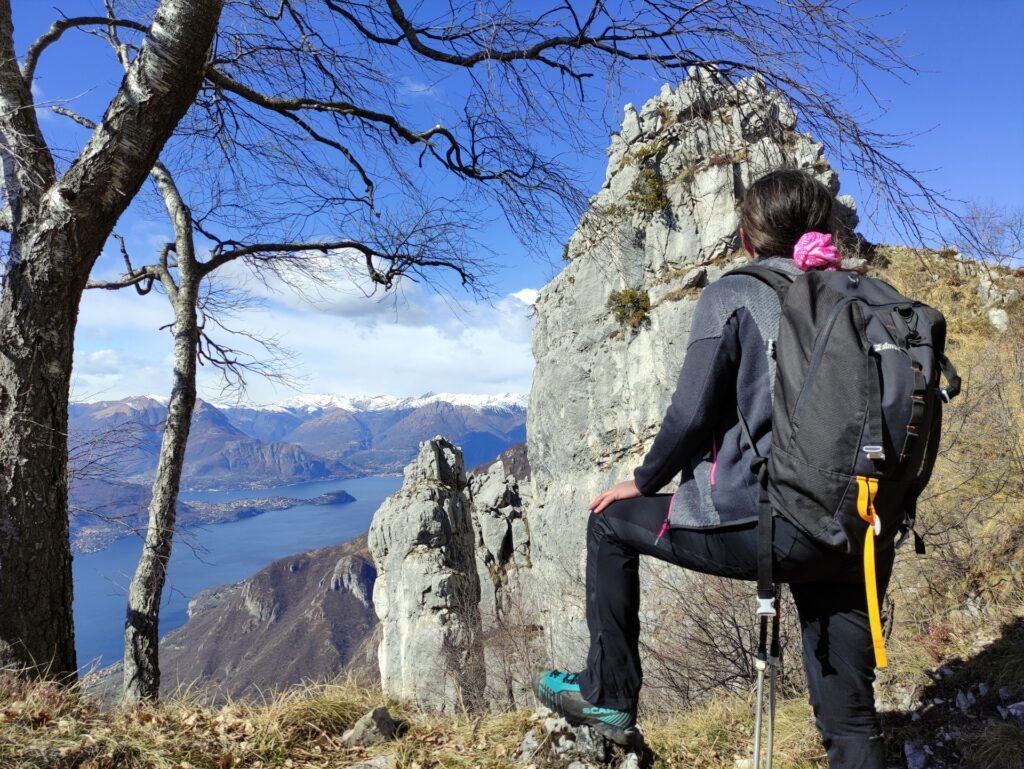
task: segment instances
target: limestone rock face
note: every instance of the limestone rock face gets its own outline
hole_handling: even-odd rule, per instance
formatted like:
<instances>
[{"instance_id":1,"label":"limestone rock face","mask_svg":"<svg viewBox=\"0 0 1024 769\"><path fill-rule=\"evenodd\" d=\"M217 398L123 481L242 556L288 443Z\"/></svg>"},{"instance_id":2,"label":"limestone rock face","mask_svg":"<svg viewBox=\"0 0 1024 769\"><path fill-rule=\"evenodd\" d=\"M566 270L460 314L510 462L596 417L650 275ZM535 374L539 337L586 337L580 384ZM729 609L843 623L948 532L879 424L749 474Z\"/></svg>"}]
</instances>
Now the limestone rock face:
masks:
<instances>
[{"instance_id":1,"label":"limestone rock face","mask_svg":"<svg viewBox=\"0 0 1024 769\"><path fill-rule=\"evenodd\" d=\"M376 571L372 565L363 559L352 556L344 556L339 559L329 580L329 589L333 591L346 591L350 593L365 607L369 607L371 603L373 586L376 578Z\"/></svg>"},{"instance_id":2,"label":"limestone rock face","mask_svg":"<svg viewBox=\"0 0 1024 769\"><path fill-rule=\"evenodd\" d=\"M484 641L483 648L486 678L485 694L487 703L498 707L522 705L529 701L529 619L525 609L522 576L530 567L530 535L525 516L530 502L529 484L508 470L505 462L497 461L484 471L471 474L469 482L471 495L477 572L481 589L480 612Z\"/></svg>"},{"instance_id":3,"label":"limestone rock face","mask_svg":"<svg viewBox=\"0 0 1024 769\"><path fill-rule=\"evenodd\" d=\"M712 73L694 71L678 88L667 86L639 110L627 105L621 132L612 137L605 183L591 201L567 247L568 265L539 293L533 342L536 365L527 416L528 449L534 496L528 514L531 568L529 592L544 630L551 662L575 669L586 649L582 594L587 504L600 489L630 477L660 425L682 363L695 304L701 288L745 260L739 249L737 204L747 185L769 170L785 166L806 169L838 194L839 177L824 158L822 145L795 130L796 117L785 101L755 77L731 84ZM857 223L853 200L839 197L840 223L851 229Z\"/></svg>"},{"instance_id":4,"label":"limestone rock face","mask_svg":"<svg viewBox=\"0 0 1024 769\"><path fill-rule=\"evenodd\" d=\"M497 613L503 588L507 587L513 570L530 567L529 532L524 516L529 500L529 489L521 486L516 478L504 472L500 464L496 464L488 473L471 477L470 486L473 503L472 519L476 538L476 555L481 584L481 612L489 617Z\"/></svg>"},{"instance_id":5,"label":"limestone rock face","mask_svg":"<svg viewBox=\"0 0 1024 769\"><path fill-rule=\"evenodd\" d=\"M244 607L255 622L261 624L273 623L278 618L279 608L274 598L273 592L265 590L265 585L259 583L267 580L247 581L242 590Z\"/></svg>"},{"instance_id":6,"label":"limestone rock face","mask_svg":"<svg viewBox=\"0 0 1024 769\"><path fill-rule=\"evenodd\" d=\"M387 695L443 710L479 702L483 683L480 608L480 585L476 564L474 527L471 518L471 505L461 451L440 436L422 443L417 458L406 467L403 487L384 502L375 515L367 540L377 571L372 600L383 631L378 653L382 685Z\"/></svg>"}]
</instances>

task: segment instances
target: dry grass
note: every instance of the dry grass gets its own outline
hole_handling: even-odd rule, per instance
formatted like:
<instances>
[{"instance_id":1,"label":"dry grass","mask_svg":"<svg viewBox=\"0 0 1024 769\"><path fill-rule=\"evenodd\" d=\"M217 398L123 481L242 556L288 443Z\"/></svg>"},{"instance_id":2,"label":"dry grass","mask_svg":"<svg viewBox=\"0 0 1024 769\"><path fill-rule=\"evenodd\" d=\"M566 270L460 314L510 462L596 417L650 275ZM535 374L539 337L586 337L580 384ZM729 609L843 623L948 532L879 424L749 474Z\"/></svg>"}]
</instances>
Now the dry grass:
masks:
<instances>
[{"instance_id":1,"label":"dry grass","mask_svg":"<svg viewBox=\"0 0 1024 769\"><path fill-rule=\"evenodd\" d=\"M1017 724L1006 722L992 724L968 740L967 756L972 765L982 769L1024 769L1024 733Z\"/></svg>"},{"instance_id":2,"label":"dry grass","mask_svg":"<svg viewBox=\"0 0 1024 769\"><path fill-rule=\"evenodd\" d=\"M293 688L260 704L233 703L214 708L181 700L158 705L103 711L79 694L78 688L46 683L26 684L9 675L0 677L0 693L6 705L0 715L0 765L6 769L209 769L290 767L297 769L346 766L382 753L394 753L400 768L499 769L521 765L516 762L517 747L538 717L525 710L474 717L463 715L438 716L384 701L378 693L347 683ZM731 696L644 727L657 769L672 767L699 769L732 769L735 759L744 756L750 741L752 712L749 700ZM776 766L785 769L824 767L824 756L810 720L809 708L802 700L781 701L776 731ZM394 742L368 749L343 748L339 737L367 710L382 703L408 725L406 731ZM543 753L532 760L537 769L550 765Z\"/></svg>"},{"instance_id":3,"label":"dry grass","mask_svg":"<svg viewBox=\"0 0 1024 769\"><path fill-rule=\"evenodd\" d=\"M5 703L0 715L0 766L8 769L208 769L291 767L298 769L345 766L384 753L395 753L399 767L439 766L484 769L509 766L533 715L524 711L473 719L465 715L440 716L414 711L398 703L384 701L378 692L347 683L293 688L262 703L234 703L215 708L182 701L103 712L73 688L47 683L26 684L9 675L0 677L0 695ZM406 724L406 730L397 741L365 750L342 747L340 737L365 711L386 703L394 716Z\"/></svg>"},{"instance_id":4,"label":"dry grass","mask_svg":"<svg viewBox=\"0 0 1024 769\"><path fill-rule=\"evenodd\" d=\"M0 676L0 699L5 703L0 714L0 765L6 769L50 768L117 769L163 769L296 766L321 767L336 765L340 759L349 764L364 754L340 747L340 736L364 712L380 702L375 693L349 683L293 689L262 704L232 703L216 709L182 699L165 704L103 711L74 688L50 683L26 684L9 675ZM409 716L401 707L391 705L398 716Z\"/></svg>"},{"instance_id":5,"label":"dry grass","mask_svg":"<svg viewBox=\"0 0 1024 769\"><path fill-rule=\"evenodd\" d=\"M1006 308L1011 328L1001 335L992 328L978 292L981 271L958 265L951 253L883 246L875 255L882 276L908 295L925 301L945 312L949 327L948 353L964 379L964 393L945 409L943 440L932 481L919 506L919 524L931 546L926 557L901 552L892 584L897 619L889 643L891 665L881 678L881 689L897 709L887 723L896 746L904 738L936 746L939 734L948 736L942 750L956 754L957 765L979 769L1020 769L1024 752L1024 734L1015 722L1001 720L997 690L1004 687L1016 700L1024 696L1024 586L1020 564L1024 562L1024 387L1020 374L1024 357L1024 308L1020 301ZM975 691L978 702L964 714L954 705L956 696ZM995 277L1012 279L1011 271L990 267ZM917 712L914 719L899 710L909 705ZM986 696L977 694L982 683L989 687Z\"/></svg>"},{"instance_id":6,"label":"dry grass","mask_svg":"<svg viewBox=\"0 0 1024 769\"><path fill-rule=\"evenodd\" d=\"M654 768L685 767L689 769L733 769L737 759L748 758L752 739L753 709L749 699L732 696L725 696L679 714L661 723L648 725L644 733L656 757ZM778 705L775 732L774 765L780 769L824 769L827 765L821 743L811 720L811 710L803 698L781 700Z\"/></svg>"}]
</instances>

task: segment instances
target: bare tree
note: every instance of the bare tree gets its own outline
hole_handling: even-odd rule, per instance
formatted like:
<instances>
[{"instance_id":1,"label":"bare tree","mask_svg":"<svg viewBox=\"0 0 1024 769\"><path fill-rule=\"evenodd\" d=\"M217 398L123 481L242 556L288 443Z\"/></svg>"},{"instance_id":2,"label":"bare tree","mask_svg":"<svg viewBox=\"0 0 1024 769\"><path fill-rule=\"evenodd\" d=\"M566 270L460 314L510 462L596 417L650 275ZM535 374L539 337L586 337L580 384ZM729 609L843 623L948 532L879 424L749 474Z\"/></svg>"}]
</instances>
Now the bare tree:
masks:
<instances>
[{"instance_id":1,"label":"bare tree","mask_svg":"<svg viewBox=\"0 0 1024 769\"><path fill-rule=\"evenodd\" d=\"M987 206L975 202L968 205L964 219L972 234L968 247L969 255L1002 267L1013 268L1019 267L1024 256L1024 208L1015 208L1003 209Z\"/></svg>"},{"instance_id":2,"label":"bare tree","mask_svg":"<svg viewBox=\"0 0 1024 769\"><path fill-rule=\"evenodd\" d=\"M232 233L213 260L252 246L301 242L330 219L333 231L346 232L410 196L445 197L450 207L478 213L496 206L526 241L562 233L585 199L565 156L589 146L605 113L590 95L605 96L624 70L676 77L688 67L718 68L726 78L756 73L794 102L804 122L838 159L863 171L903 225L916 231L924 214L946 213L945 202L891 156L900 138L877 133L842 106L841 92L869 71L908 72L894 45L854 12L850 0L798 0L774 5L742 0L626 0L611 6L600 0L581 6L558 0L543 8L490 1L408 7L399 0L224 0L200 0L161 0L151 21L152 2L109 3L103 16L61 17L17 61L10 0L0 0L0 155L9 239L0 308L0 570L0 665L46 665L56 674L75 671L65 475L67 404L77 307L94 263L113 228L159 157L176 170L193 206L193 227L205 237L217 229ZM36 120L31 86L42 56L70 30L112 30L143 38L123 47L129 71L90 138L61 170ZM438 83L445 97L411 105L410 90L429 91Z\"/></svg>"}]
</instances>

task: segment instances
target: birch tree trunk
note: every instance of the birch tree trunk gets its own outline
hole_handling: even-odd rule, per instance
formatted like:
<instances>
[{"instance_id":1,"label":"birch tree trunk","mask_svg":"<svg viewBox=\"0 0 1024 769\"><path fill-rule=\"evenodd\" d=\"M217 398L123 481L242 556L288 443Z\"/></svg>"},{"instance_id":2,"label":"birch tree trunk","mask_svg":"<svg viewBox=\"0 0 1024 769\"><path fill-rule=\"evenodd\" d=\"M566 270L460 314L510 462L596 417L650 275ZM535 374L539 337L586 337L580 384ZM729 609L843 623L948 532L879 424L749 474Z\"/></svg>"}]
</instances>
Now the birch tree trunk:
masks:
<instances>
[{"instance_id":1,"label":"birch tree trunk","mask_svg":"<svg viewBox=\"0 0 1024 769\"><path fill-rule=\"evenodd\" d=\"M38 675L73 676L77 670L72 615L72 583L67 501L67 418L74 335L79 303L90 271L114 225L154 165L160 151L197 94L221 9L221 0L162 0L147 37L101 121L77 159L58 180L55 176L52 159L35 117L29 83L16 64L10 0L0 0L0 155L5 193L10 204L11 247L0 296L0 666L26 668Z\"/></svg>"},{"instance_id":2,"label":"birch tree trunk","mask_svg":"<svg viewBox=\"0 0 1024 769\"><path fill-rule=\"evenodd\" d=\"M126 702L154 701L159 698L160 680L159 655L159 611L173 540L180 482L196 396L197 355L200 332L197 320L197 308L202 275L196 258L191 215L171 175L162 164L157 163L151 174L163 198L175 231L175 266L178 277L177 284L167 263L168 253L164 252L159 268L160 278L174 310L173 383L148 513L148 525L143 549L129 591L124 634L123 697Z\"/></svg>"},{"instance_id":3,"label":"birch tree trunk","mask_svg":"<svg viewBox=\"0 0 1024 769\"><path fill-rule=\"evenodd\" d=\"M198 337L195 303L186 293L183 286L176 301L173 358L173 384L149 509L148 525L143 549L129 591L124 637L123 697L127 703L158 699L160 686L159 651L159 609L172 547L181 474L196 397L196 348Z\"/></svg>"}]
</instances>

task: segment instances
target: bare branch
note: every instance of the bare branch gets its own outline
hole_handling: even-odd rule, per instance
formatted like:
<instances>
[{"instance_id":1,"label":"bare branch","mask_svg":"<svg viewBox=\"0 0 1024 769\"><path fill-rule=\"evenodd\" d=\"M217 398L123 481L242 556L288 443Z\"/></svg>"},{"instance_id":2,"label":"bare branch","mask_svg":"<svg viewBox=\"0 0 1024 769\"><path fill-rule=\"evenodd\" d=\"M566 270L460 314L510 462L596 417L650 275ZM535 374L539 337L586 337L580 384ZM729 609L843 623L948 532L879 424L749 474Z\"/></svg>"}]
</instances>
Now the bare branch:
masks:
<instances>
[{"instance_id":1,"label":"bare branch","mask_svg":"<svg viewBox=\"0 0 1024 769\"><path fill-rule=\"evenodd\" d=\"M3 167L3 187L11 213L11 226L15 227L25 206L34 207L40 192L50 186L57 177L53 157L42 135L35 112L29 84L18 68L13 36L13 24L9 0L1 0L0 5L0 161Z\"/></svg>"},{"instance_id":2,"label":"bare branch","mask_svg":"<svg viewBox=\"0 0 1024 769\"><path fill-rule=\"evenodd\" d=\"M97 126L96 122L79 114L68 108L62 105L51 105L50 109L57 114L70 119L82 126L90 130L94 130Z\"/></svg>"},{"instance_id":3,"label":"bare branch","mask_svg":"<svg viewBox=\"0 0 1024 769\"><path fill-rule=\"evenodd\" d=\"M88 280L86 289L98 289L115 290L132 286L137 287L140 294L148 293L154 281L159 279L159 275L156 269L152 267L141 267L116 280L110 281Z\"/></svg>"},{"instance_id":4,"label":"bare branch","mask_svg":"<svg viewBox=\"0 0 1024 769\"><path fill-rule=\"evenodd\" d=\"M973 235L968 244L970 256L998 265L1012 268L1020 266L1024 261L1024 208L1016 208L1004 209L972 203L967 206L965 220Z\"/></svg>"},{"instance_id":5,"label":"bare branch","mask_svg":"<svg viewBox=\"0 0 1024 769\"><path fill-rule=\"evenodd\" d=\"M26 82L31 83L40 57L44 50L55 42L69 29L80 27L100 25L114 27L122 27L146 33L150 30L146 25L131 20L111 18L102 16L84 16L80 17L63 18L54 21L50 28L30 45L22 65L22 75Z\"/></svg>"},{"instance_id":6,"label":"bare branch","mask_svg":"<svg viewBox=\"0 0 1024 769\"><path fill-rule=\"evenodd\" d=\"M162 0L140 50L99 124L78 156L56 184L57 194L46 198L50 205L73 208L81 238L79 244L80 260L75 266L81 269L83 283L116 218L135 195L181 116L192 102L200 84L202 70L221 9L220 2L199 3L182 0ZM147 109L138 109L139 102L145 102Z\"/></svg>"},{"instance_id":7,"label":"bare branch","mask_svg":"<svg viewBox=\"0 0 1024 769\"><path fill-rule=\"evenodd\" d=\"M451 132L439 125L418 132L405 126L393 115L361 107L343 100L332 101L297 97L284 98L271 96L259 92L232 78L214 67L208 67L206 77L212 84L233 93L257 105L281 114L298 123L319 141L328 141L321 137L313 134L306 124L300 122L292 113L303 110L332 113L382 125L410 144L428 144L433 137L442 136L447 140L449 151L457 157L461 157L462 148ZM331 144L345 153L347 158L356 165L368 188L372 191L372 182L366 177L365 172L354 160L347 149ZM468 175L472 173L471 169L459 161L452 168Z\"/></svg>"}]
</instances>

